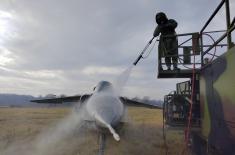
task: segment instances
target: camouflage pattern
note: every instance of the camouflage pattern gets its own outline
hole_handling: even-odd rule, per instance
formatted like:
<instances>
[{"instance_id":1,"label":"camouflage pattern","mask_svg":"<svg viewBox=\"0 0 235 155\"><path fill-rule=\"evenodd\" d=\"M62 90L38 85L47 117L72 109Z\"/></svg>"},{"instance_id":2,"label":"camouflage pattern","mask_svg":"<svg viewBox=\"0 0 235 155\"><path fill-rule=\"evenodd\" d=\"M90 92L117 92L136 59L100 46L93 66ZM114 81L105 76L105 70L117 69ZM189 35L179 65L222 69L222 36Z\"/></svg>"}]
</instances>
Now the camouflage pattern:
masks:
<instances>
[{"instance_id":1,"label":"camouflage pattern","mask_svg":"<svg viewBox=\"0 0 235 155\"><path fill-rule=\"evenodd\" d=\"M205 67L202 70L200 78L200 92L201 114L202 121L201 124L201 132L202 138L206 140L210 150L211 149L216 150L217 153L224 155L235 155L235 80L235 46L227 52Z\"/></svg>"}]
</instances>

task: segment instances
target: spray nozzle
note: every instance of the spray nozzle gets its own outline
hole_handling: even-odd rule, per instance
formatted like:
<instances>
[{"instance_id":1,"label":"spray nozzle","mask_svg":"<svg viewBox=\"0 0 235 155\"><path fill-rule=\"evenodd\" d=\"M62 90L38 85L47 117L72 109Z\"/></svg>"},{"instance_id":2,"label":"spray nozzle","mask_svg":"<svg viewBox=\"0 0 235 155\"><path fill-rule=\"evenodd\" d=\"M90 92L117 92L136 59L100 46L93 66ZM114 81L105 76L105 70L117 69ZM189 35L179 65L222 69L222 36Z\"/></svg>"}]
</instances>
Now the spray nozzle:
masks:
<instances>
[{"instance_id":1,"label":"spray nozzle","mask_svg":"<svg viewBox=\"0 0 235 155\"><path fill-rule=\"evenodd\" d=\"M137 58L133 64L134 65L136 66L139 61L143 56L142 57L142 53L141 53L138 58Z\"/></svg>"},{"instance_id":2,"label":"spray nozzle","mask_svg":"<svg viewBox=\"0 0 235 155\"><path fill-rule=\"evenodd\" d=\"M155 38L154 35L148 43L149 44L151 44L154 38Z\"/></svg>"}]
</instances>

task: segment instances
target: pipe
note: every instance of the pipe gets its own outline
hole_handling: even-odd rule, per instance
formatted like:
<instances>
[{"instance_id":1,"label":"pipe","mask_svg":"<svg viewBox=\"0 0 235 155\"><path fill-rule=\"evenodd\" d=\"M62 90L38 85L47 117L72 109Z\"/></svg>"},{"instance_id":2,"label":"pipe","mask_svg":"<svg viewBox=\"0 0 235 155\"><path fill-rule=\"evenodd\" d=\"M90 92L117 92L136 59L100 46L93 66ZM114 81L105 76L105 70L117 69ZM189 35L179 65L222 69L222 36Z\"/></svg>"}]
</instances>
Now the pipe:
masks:
<instances>
[{"instance_id":1,"label":"pipe","mask_svg":"<svg viewBox=\"0 0 235 155\"><path fill-rule=\"evenodd\" d=\"M201 30L200 33L201 35L202 33L206 28L214 17L223 5L225 2L225 0L222 0L218 6L208 20Z\"/></svg>"},{"instance_id":2,"label":"pipe","mask_svg":"<svg viewBox=\"0 0 235 155\"><path fill-rule=\"evenodd\" d=\"M155 37L152 37L152 38L145 47L142 51L140 55L138 57L133 64L135 66L136 66L138 62L139 62L142 57L143 59L143 55L149 46L152 42Z\"/></svg>"},{"instance_id":3,"label":"pipe","mask_svg":"<svg viewBox=\"0 0 235 155\"><path fill-rule=\"evenodd\" d=\"M229 0L225 0L225 4L226 14L226 18L227 32L230 28L230 11ZM227 40L228 48L229 50L232 46L232 41L231 32L228 32L227 36Z\"/></svg>"}]
</instances>

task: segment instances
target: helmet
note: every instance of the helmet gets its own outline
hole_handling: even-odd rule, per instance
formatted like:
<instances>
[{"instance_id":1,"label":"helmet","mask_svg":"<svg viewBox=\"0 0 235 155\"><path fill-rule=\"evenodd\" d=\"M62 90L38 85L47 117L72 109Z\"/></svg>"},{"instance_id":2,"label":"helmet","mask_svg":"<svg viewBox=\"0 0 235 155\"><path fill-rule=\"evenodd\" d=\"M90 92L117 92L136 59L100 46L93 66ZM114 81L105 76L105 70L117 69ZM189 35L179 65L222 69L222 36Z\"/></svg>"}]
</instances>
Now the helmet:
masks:
<instances>
[{"instance_id":1,"label":"helmet","mask_svg":"<svg viewBox=\"0 0 235 155\"><path fill-rule=\"evenodd\" d=\"M161 12L160 12L158 13L157 13L155 18L156 20L157 25L158 24L162 24L166 23L168 19L165 13Z\"/></svg>"}]
</instances>

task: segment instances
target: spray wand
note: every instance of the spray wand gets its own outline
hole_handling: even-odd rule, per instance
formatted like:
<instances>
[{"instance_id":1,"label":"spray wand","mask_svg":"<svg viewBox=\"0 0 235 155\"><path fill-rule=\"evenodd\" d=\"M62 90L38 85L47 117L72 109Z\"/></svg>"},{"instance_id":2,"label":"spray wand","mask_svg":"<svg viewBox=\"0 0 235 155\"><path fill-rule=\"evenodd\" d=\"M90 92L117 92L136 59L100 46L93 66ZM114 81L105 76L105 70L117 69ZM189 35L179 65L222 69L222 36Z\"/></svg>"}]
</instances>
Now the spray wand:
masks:
<instances>
[{"instance_id":1,"label":"spray wand","mask_svg":"<svg viewBox=\"0 0 235 155\"><path fill-rule=\"evenodd\" d=\"M150 40L142 51L140 55L138 57L133 64L134 65L136 66L140 59L143 58L143 54L145 53L149 46L152 42L155 37L151 37L153 38Z\"/></svg>"}]
</instances>

